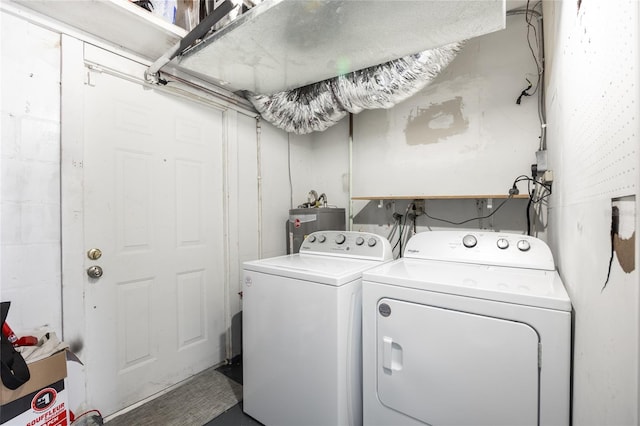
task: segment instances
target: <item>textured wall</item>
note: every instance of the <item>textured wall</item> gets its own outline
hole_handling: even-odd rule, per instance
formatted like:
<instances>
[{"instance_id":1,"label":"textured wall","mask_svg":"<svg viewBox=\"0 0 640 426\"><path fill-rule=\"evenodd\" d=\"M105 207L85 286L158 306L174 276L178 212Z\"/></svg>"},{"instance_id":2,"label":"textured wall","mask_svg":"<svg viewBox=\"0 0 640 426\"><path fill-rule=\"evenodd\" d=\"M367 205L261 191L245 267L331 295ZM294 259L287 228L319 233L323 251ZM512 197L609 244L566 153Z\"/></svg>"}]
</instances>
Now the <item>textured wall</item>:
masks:
<instances>
[{"instance_id":1,"label":"textured wall","mask_svg":"<svg viewBox=\"0 0 640 426\"><path fill-rule=\"evenodd\" d=\"M60 125L60 36L25 22L5 13L1 13L1 118L1 212L1 298L12 302L8 322L17 333L43 326L61 333L60 200Z\"/></svg>"},{"instance_id":2,"label":"textured wall","mask_svg":"<svg viewBox=\"0 0 640 426\"><path fill-rule=\"evenodd\" d=\"M527 43L527 33L524 15L507 16L506 29L467 41L457 57L433 82L416 95L388 110L367 110L354 117L354 196L420 195L505 194L518 174L530 174L530 165L535 162L535 152L538 146L539 126L536 109L536 97L525 97L519 106L515 100L527 86L526 77L535 83L536 67Z\"/></svg>"},{"instance_id":3,"label":"textured wall","mask_svg":"<svg viewBox=\"0 0 640 426\"><path fill-rule=\"evenodd\" d=\"M526 23L523 15L507 16L507 29L467 41L457 58L430 85L414 96L390 109L369 110L353 116L353 196L506 194L514 179L520 174L529 174L539 142L539 127L536 96L525 97L520 105L515 104L517 97L527 84L526 77L535 83L536 67L527 43ZM330 201L341 207L349 206L348 119L325 131L312 134L312 151L307 159L313 170L312 187L328 194ZM385 208L377 208L378 202L354 201L354 229L376 232L386 236L393 222L391 214L395 211L404 213L407 203L385 204ZM469 222L464 227L526 232L525 200L512 200L491 220ZM433 215L459 221L491 213L473 201L429 201L426 206ZM423 217L417 223L422 226L452 227L442 222L428 221ZM521 192L526 191L526 185L521 185Z\"/></svg>"},{"instance_id":4,"label":"textured wall","mask_svg":"<svg viewBox=\"0 0 640 426\"><path fill-rule=\"evenodd\" d=\"M573 420L575 425L635 425L639 423L638 387L639 299L635 229L637 225L639 107L640 101L638 65L639 21L638 2L631 0L617 0L613 2L573 1L545 2L544 9L547 59L549 160L555 173L554 193L550 201L550 238L558 266L573 303L574 311ZM618 223L612 239L612 224Z\"/></svg>"}]
</instances>

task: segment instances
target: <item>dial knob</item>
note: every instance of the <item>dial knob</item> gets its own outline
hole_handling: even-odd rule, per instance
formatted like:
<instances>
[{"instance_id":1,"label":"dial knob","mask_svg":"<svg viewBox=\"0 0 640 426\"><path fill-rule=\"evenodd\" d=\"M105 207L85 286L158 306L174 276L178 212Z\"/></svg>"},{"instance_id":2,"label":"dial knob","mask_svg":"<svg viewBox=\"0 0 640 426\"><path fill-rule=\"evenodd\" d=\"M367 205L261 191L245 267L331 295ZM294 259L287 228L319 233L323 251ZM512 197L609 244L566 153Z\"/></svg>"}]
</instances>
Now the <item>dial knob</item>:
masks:
<instances>
[{"instance_id":1,"label":"dial knob","mask_svg":"<svg viewBox=\"0 0 640 426\"><path fill-rule=\"evenodd\" d=\"M476 247L477 241L476 237L470 234L469 234L465 236L464 236L462 241L464 246L468 248Z\"/></svg>"},{"instance_id":2,"label":"dial knob","mask_svg":"<svg viewBox=\"0 0 640 426\"><path fill-rule=\"evenodd\" d=\"M343 234L338 234L335 239L335 242L340 245L341 244L343 244L345 242L346 238Z\"/></svg>"},{"instance_id":3,"label":"dial knob","mask_svg":"<svg viewBox=\"0 0 640 426\"><path fill-rule=\"evenodd\" d=\"M314 235L312 235L308 237L308 241L311 243L315 242L316 240L316 236Z\"/></svg>"},{"instance_id":4,"label":"dial knob","mask_svg":"<svg viewBox=\"0 0 640 426\"><path fill-rule=\"evenodd\" d=\"M326 241L326 237L325 235L321 235L318 237L318 241L321 243L324 243Z\"/></svg>"},{"instance_id":5,"label":"dial knob","mask_svg":"<svg viewBox=\"0 0 640 426\"><path fill-rule=\"evenodd\" d=\"M368 246L370 247L374 247L375 246L377 242L375 238L369 238L368 242Z\"/></svg>"},{"instance_id":6,"label":"dial knob","mask_svg":"<svg viewBox=\"0 0 640 426\"><path fill-rule=\"evenodd\" d=\"M517 248L521 251L525 252L529 250L530 248L530 244L528 241L524 240L519 240L517 243Z\"/></svg>"},{"instance_id":7,"label":"dial knob","mask_svg":"<svg viewBox=\"0 0 640 426\"><path fill-rule=\"evenodd\" d=\"M355 243L356 241L356 245L360 246L364 244L364 240L365 241L363 237L357 237Z\"/></svg>"},{"instance_id":8,"label":"dial knob","mask_svg":"<svg viewBox=\"0 0 640 426\"><path fill-rule=\"evenodd\" d=\"M505 249L509 247L509 243L507 239L501 238L497 240L497 247L501 249Z\"/></svg>"}]
</instances>

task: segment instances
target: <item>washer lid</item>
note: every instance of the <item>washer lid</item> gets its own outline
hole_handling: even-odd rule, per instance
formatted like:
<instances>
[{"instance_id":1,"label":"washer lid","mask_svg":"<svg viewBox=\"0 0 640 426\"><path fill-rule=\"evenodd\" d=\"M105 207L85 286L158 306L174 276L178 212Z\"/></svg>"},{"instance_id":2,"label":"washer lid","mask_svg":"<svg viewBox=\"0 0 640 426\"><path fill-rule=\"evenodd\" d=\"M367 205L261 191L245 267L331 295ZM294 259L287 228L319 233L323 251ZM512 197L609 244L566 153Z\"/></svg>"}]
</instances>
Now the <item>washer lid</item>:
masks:
<instances>
[{"instance_id":1,"label":"washer lid","mask_svg":"<svg viewBox=\"0 0 640 426\"><path fill-rule=\"evenodd\" d=\"M565 311L571 311L570 300L557 271L530 269L418 259L403 258L363 272L364 281L469 297Z\"/></svg>"},{"instance_id":2,"label":"washer lid","mask_svg":"<svg viewBox=\"0 0 640 426\"><path fill-rule=\"evenodd\" d=\"M293 254L283 256L244 262L243 267L245 271L252 271L315 282L328 285L339 286L361 278L362 272L373 267L380 265L382 261L317 255Z\"/></svg>"}]
</instances>

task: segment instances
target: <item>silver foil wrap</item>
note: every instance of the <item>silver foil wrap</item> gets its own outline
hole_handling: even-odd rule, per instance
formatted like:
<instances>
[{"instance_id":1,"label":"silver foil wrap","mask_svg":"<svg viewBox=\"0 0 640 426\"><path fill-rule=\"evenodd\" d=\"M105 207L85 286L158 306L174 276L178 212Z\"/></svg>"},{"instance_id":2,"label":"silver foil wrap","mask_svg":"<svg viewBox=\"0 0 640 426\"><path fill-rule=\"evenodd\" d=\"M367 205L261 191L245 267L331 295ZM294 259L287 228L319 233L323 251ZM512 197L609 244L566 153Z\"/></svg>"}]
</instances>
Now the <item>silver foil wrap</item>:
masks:
<instances>
[{"instance_id":1,"label":"silver foil wrap","mask_svg":"<svg viewBox=\"0 0 640 426\"><path fill-rule=\"evenodd\" d=\"M302 134L325 130L339 121L349 113L358 113L365 109L391 108L398 103L414 95L432 81L455 57L463 43L453 43L439 48L431 49L412 55L299 88L267 95L248 93L247 98L266 121L288 132Z\"/></svg>"}]
</instances>

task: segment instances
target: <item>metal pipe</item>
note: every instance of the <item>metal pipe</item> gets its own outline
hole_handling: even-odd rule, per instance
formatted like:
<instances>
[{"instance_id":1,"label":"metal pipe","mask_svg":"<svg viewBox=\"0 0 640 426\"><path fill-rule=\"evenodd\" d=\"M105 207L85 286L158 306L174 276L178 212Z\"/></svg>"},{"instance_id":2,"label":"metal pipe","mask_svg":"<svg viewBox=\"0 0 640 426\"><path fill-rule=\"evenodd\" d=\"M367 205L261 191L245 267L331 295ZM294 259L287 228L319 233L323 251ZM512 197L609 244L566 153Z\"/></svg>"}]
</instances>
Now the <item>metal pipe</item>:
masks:
<instances>
[{"instance_id":1,"label":"metal pipe","mask_svg":"<svg viewBox=\"0 0 640 426\"><path fill-rule=\"evenodd\" d=\"M349 188L348 192L349 196L348 205L348 217L349 219L348 230L352 232L353 224L353 217L354 203L352 198L353 196L353 154L353 115L351 112L349 115L349 125L348 148L348 156L349 160L348 169L348 184Z\"/></svg>"},{"instance_id":2,"label":"metal pipe","mask_svg":"<svg viewBox=\"0 0 640 426\"><path fill-rule=\"evenodd\" d=\"M257 156L256 160L257 170L257 189L258 203L257 208L258 216L257 227L258 249L258 259L261 259L263 255L263 234L262 236L263 228L263 197L262 174L261 145L261 136L262 130L260 117L256 117L256 146Z\"/></svg>"}]
</instances>

